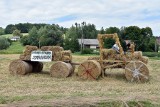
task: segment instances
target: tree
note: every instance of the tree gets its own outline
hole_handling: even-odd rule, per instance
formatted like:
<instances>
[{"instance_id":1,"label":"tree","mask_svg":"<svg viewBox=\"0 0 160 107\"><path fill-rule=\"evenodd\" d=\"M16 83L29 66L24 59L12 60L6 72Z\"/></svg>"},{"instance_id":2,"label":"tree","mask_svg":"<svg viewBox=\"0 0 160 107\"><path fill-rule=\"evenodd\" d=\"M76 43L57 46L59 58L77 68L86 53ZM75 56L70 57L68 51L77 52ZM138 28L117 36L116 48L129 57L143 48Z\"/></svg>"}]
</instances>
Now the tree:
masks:
<instances>
[{"instance_id":1,"label":"tree","mask_svg":"<svg viewBox=\"0 0 160 107\"><path fill-rule=\"evenodd\" d=\"M0 50L5 49L6 49L10 46L10 42L5 38L4 37L0 37Z\"/></svg>"},{"instance_id":2,"label":"tree","mask_svg":"<svg viewBox=\"0 0 160 107\"><path fill-rule=\"evenodd\" d=\"M64 49L69 50L71 50L73 52L79 51L80 49L80 47L78 41L78 37L76 29L73 25L66 33L65 39L64 42Z\"/></svg>"},{"instance_id":3,"label":"tree","mask_svg":"<svg viewBox=\"0 0 160 107\"><path fill-rule=\"evenodd\" d=\"M21 31L16 29L16 30L13 31L13 36L18 36L22 37L23 35L22 36Z\"/></svg>"},{"instance_id":4,"label":"tree","mask_svg":"<svg viewBox=\"0 0 160 107\"><path fill-rule=\"evenodd\" d=\"M5 28L5 33L8 34L12 34L15 29L16 31L16 29L15 25L10 24L6 26L8 27Z\"/></svg>"}]
</instances>

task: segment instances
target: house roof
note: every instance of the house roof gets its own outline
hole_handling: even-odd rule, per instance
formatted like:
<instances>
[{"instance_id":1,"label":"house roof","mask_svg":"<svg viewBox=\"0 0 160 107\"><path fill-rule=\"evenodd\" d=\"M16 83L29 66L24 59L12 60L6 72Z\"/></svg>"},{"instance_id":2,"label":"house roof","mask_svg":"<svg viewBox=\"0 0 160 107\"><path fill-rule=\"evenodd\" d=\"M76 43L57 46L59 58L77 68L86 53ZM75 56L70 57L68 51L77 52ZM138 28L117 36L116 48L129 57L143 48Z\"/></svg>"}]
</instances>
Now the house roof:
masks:
<instances>
[{"instance_id":1,"label":"house roof","mask_svg":"<svg viewBox=\"0 0 160 107\"><path fill-rule=\"evenodd\" d=\"M86 45L99 45L99 43L97 39L82 39L82 40L85 46ZM81 39L78 39L79 44L81 44Z\"/></svg>"}]
</instances>

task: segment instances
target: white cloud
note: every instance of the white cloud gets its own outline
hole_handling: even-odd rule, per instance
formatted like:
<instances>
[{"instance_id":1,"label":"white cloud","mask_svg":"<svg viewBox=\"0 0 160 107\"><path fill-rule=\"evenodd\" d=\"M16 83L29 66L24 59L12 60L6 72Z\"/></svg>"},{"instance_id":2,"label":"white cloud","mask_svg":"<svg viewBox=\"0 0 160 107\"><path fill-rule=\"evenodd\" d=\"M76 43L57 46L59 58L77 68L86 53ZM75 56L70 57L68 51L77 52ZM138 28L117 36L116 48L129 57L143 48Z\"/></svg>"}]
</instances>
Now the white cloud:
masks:
<instances>
[{"instance_id":1,"label":"white cloud","mask_svg":"<svg viewBox=\"0 0 160 107\"><path fill-rule=\"evenodd\" d=\"M160 2L159 0L145 1L147 0L75 0L41 0L24 0L26 1L18 0L0 0L0 15L1 13L0 22L0 26L4 27L8 24L22 23L26 22L37 23L57 23L63 26L68 27L69 27L76 22L80 22L84 21L95 24L97 28L101 28L103 26L104 28L112 26L118 26L116 27L135 25L140 27L144 27L148 26L152 28L154 35L160 35L159 30L160 32L160 19L159 21L160 15L160 10L159 6ZM71 19L67 21L67 20L61 22L56 20L59 19L66 18ZM74 14L75 18L68 18L70 16L74 17L73 16Z\"/></svg>"}]
</instances>

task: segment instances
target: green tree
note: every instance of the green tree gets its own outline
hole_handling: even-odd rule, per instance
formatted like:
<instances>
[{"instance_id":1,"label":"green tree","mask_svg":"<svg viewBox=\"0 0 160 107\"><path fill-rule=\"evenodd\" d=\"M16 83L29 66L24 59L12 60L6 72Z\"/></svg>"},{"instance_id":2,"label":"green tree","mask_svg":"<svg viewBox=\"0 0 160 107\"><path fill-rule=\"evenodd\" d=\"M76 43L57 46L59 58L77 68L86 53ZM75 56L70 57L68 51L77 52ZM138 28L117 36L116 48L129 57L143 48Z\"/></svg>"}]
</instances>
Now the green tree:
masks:
<instances>
[{"instance_id":1,"label":"green tree","mask_svg":"<svg viewBox=\"0 0 160 107\"><path fill-rule=\"evenodd\" d=\"M78 37L76 29L73 25L66 33L64 43L64 49L69 50L71 50L73 52L79 51L80 49L80 47L78 41Z\"/></svg>"},{"instance_id":2,"label":"green tree","mask_svg":"<svg viewBox=\"0 0 160 107\"><path fill-rule=\"evenodd\" d=\"M16 31L16 29L15 25L11 24L10 24L6 26L5 30L5 34L12 34L15 29Z\"/></svg>"},{"instance_id":3,"label":"green tree","mask_svg":"<svg viewBox=\"0 0 160 107\"><path fill-rule=\"evenodd\" d=\"M18 36L22 37L24 35L20 33L22 32L21 31L16 29L16 30L13 31L13 36Z\"/></svg>"}]
</instances>

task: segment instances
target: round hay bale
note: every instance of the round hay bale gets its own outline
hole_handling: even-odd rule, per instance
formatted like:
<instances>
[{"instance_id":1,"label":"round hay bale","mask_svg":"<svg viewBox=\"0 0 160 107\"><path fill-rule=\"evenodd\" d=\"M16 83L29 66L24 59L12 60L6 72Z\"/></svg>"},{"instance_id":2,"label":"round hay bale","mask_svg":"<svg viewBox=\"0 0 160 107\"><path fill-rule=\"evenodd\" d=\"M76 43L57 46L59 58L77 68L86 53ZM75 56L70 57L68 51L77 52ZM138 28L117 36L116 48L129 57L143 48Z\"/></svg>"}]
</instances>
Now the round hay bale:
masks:
<instances>
[{"instance_id":1,"label":"round hay bale","mask_svg":"<svg viewBox=\"0 0 160 107\"><path fill-rule=\"evenodd\" d=\"M98 62L94 60L88 60L80 64L80 66L78 68L78 76L81 78L86 80L86 79L90 80L94 80L98 79L101 74L101 67L99 63L100 62Z\"/></svg>"},{"instance_id":2,"label":"round hay bale","mask_svg":"<svg viewBox=\"0 0 160 107\"><path fill-rule=\"evenodd\" d=\"M67 78L65 77L71 76L69 75L73 72L73 68L71 64L70 63L66 63L61 61L59 61L55 63L51 66L50 71L50 73L52 77L63 78Z\"/></svg>"},{"instance_id":3,"label":"round hay bale","mask_svg":"<svg viewBox=\"0 0 160 107\"><path fill-rule=\"evenodd\" d=\"M140 61L132 61L126 65L125 70L125 76L127 80L133 82L134 81L141 82L145 82L149 80L149 70L145 63L144 63Z\"/></svg>"},{"instance_id":4,"label":"round hay bale","mask_svg":"<svg viewBox=\"0 0 160 107\"><path fill-rule=\"evenodd\" d=\"M32 61L26 61L31 64L33 69L32 70L33 73L38 73L42 71L43 67L43 63L42 62Z\"/></svg>"},{"instance_id":5,"label":"round hay bale","mask_svg":"<svg viewBox=\"0 0 160 107\"><path fill-rule=\"evenodd\" d=\"M24 75L28 73L32 72L32 65L31 64L21 60L15 60L11 62L9 66L9 70L11 74L15 75L19 74L17 75Z\"/></svg>"}]
</instances>

